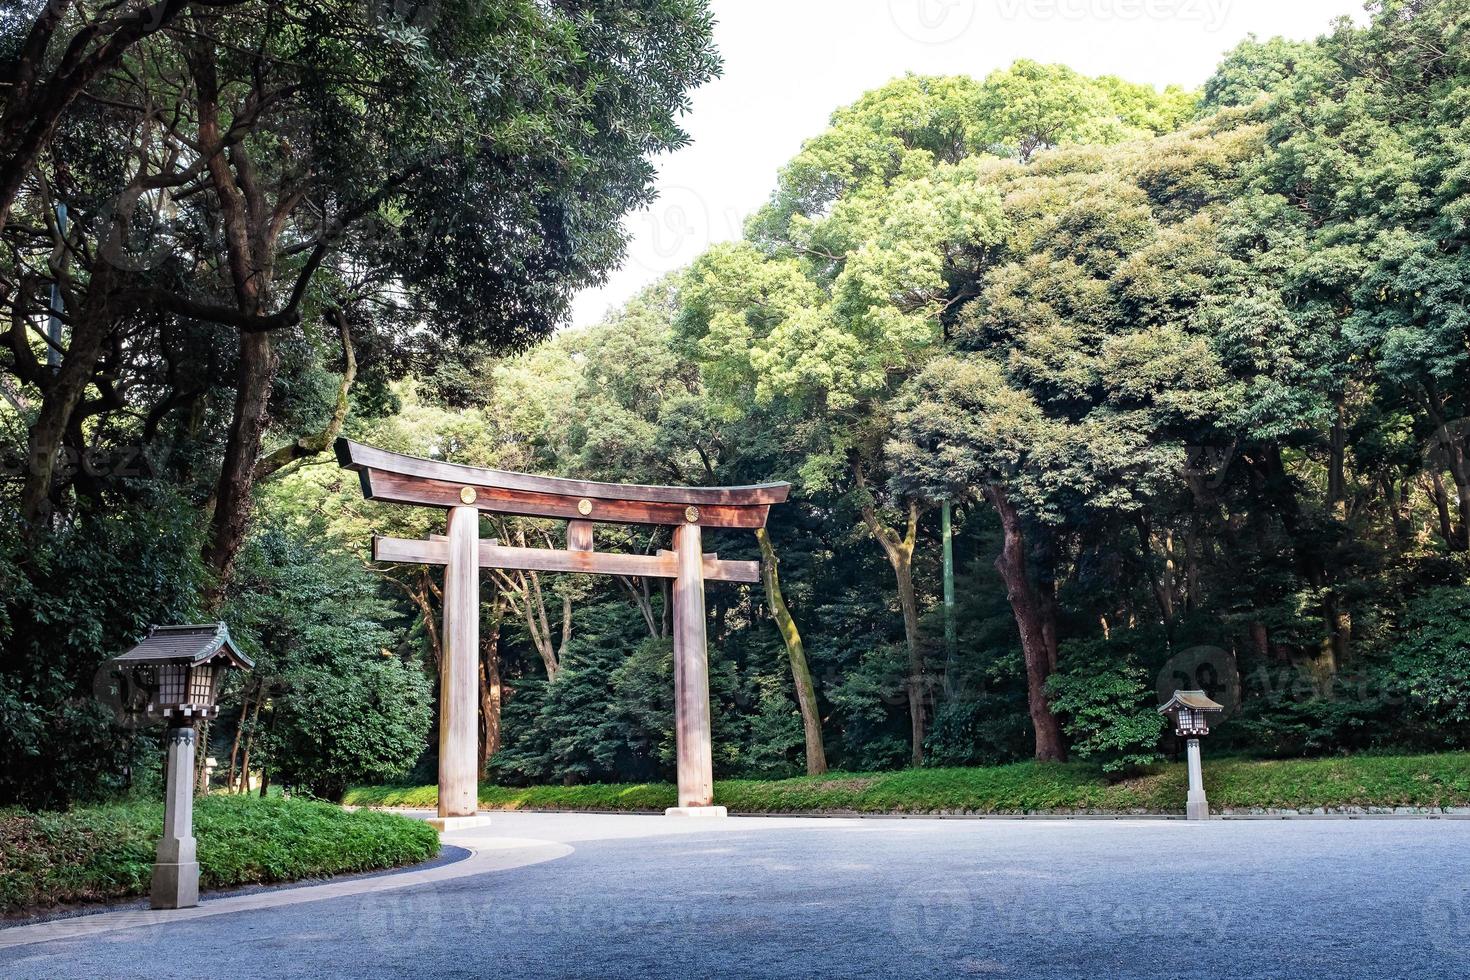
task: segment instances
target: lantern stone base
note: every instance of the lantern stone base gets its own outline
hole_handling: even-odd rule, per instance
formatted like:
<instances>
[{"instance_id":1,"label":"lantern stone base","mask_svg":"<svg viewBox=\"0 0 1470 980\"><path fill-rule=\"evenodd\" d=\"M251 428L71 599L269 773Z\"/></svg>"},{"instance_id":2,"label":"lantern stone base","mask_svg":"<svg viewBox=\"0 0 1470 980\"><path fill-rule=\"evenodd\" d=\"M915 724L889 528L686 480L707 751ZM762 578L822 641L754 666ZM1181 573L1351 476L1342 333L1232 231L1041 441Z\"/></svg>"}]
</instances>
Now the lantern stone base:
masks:
<instances>
[{"instance_id":1,"label":"lantern stone base","mask_svg":"<svg viewBox=\"0 0 1470 980\"><path fill-rule=\"evenodd\" d=\"M198 906L199 865L196 861L175 863L156 863L153 867L150 901L152 909L178 909Z\"/></svg>"},{"instance_id":2,"label":"lantern stone base","mask_svg":"<svg viewBox=\"0 0 1470 980\"><path fill-rule=\"evenodd\" d=\"M728 816L727 808L723 806L696 806L694 807L672 807L665 810L665 817L698 818L723 818Z\"/></svg>"},{"instance_id":3,"label":"lantern stone base","mask_svg":"<svg viewBox=\"0 0 1470 980\"><path fill-rule=\"evenodd\" d=\"M453 832L480 827L490 826L492 820L488 815L476 814L472 815L436 817L429 818L426 822L432 827L442 833L447 832Z\"/></svg>"},{"instance_id":4,"label":"lantern stone base","mask_svg":"<svg viewBox=\"0 0 1470 980\"><path fill-rule=\"evenodd\" d=\"M1199 738L1189 738L1187 742L1187 759L1188 787L1186 814L1188 820L1208 820L1210 816L1202 778L1202 769Z\"/></svg>"}]
</instances>

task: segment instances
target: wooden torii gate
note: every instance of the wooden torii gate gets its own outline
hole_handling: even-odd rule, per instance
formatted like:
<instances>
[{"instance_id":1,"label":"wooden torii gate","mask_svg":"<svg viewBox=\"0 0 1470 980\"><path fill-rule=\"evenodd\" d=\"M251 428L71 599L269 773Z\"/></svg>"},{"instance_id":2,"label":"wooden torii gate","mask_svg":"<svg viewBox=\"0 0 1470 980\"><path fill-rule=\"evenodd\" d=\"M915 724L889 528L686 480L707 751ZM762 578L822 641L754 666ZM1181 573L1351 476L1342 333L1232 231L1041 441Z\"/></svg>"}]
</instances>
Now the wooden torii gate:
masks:
<instances>
[{"instance_id":1,"label":"wooden torii gate","mask_svg":"<svg viewBox=\"0 0 1470 980\"><path fill-rule=\"evenodd\" d=\"M365 499L447 509L447 533L418 541L374 536L373 556L377 561L445 565L441 667L438 825L442 829L484 821L477 817L479 568L673 578L673 608L678 806L668 810L669 815L720 816L726 811L714 805L704 581L758 582L759 562L724 561L702 551L703 527L756 529L765 526L770 506L786 501L790 487L786 483L724 488L686 488L602 483L540 476L439 462L381 450L342 438L334 444L340 465L358 473ZM568 520L565 550L510 547L479 538L479 512ZM593 527L596 522L673 526L674 549L649 556L595 552Z\"/></svg>"}]
</instances>

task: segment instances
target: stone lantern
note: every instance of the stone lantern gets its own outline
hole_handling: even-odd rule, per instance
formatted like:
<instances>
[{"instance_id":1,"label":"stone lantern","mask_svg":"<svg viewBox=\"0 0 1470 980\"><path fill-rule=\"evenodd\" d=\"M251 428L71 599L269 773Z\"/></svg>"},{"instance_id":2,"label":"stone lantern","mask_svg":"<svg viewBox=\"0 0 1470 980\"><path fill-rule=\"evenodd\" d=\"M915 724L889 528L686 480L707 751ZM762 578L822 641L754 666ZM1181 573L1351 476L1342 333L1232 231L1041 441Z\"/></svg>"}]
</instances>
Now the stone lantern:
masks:
<instances>
[{"instance_id":1,"label":"stone lantern","mask_svg":"<svg viewBox=\"0 0 1470 980\"><path fill-rule=\"evenodd\" d=\"M1170 717L1174 724L1176 734L1187 739L1188 792L1186 814L1189 820L1209 819L1208 804L1203 786L1199 737L1208 734L1208 716L1224 711L1223 705L1212 700L1202 691L1175 691L1171 698L1158 709L1160 713Z\"/></svg>"},{"instance_id":2,"label":"stone lantern","mask_svg":"<svg viewBox=\"0 0 1470 980\"><path fill-rule=\"evenodd\" d=\"M151 903L154 909L186 908L198 905L198 867L192 825L196 723L217 715L217 697L225 670L231 668L250 669L254 664L234 646L225 623L199 625L155 627L141 643L111 662L117 672L125 675L130 687L146 695L146 715L165 718L169 725L167 737L167 780L163 837L158 845L152 880Z\"/></svg>"}]
</instances>

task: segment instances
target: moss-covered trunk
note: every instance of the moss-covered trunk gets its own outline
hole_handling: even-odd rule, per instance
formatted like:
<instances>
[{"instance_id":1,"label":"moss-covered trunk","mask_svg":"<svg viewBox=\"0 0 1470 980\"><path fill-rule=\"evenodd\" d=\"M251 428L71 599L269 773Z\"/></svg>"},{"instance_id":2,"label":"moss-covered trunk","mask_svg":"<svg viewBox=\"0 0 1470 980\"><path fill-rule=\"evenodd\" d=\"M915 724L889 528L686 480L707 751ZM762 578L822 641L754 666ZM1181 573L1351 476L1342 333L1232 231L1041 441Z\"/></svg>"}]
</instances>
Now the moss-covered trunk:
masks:
<instances>
[{"instance_id":1,"label":"moss-covered trunk","mask_svg":"<svg viewBox=\"0 0 1470 980\"><path fill-rule=\"evenodd\" d=\"M828 770L816 696L800 633L786 604L780 587L778 567L779 562L766 529L761 527L755 531L762 555L762 580L773 616L780 631L788 654L804 729L807 775L820 775Z\"/></svg>"}]
</instances>

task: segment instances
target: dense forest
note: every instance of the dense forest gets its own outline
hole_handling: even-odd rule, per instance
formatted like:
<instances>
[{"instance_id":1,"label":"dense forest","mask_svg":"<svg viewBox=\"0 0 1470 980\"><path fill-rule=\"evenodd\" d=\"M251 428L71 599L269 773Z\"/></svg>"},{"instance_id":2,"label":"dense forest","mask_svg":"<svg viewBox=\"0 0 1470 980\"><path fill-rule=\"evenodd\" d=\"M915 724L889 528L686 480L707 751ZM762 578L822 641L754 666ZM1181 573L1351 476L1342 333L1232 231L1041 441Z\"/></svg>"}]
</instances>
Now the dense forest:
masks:
<instances>
[{"instance_id":1,"label":"dense forest","mask_svg":"<svg viewBox=\"0 0 1470 980\"><path fill-rule=\"evenodd\" d=\"M436 514L369 503L329 451L336 436L451 462L614 481L700 485L791 481L792 502L773 510L768 534L712 532L706 549L765 563L762 585L711 584L709 636L717 776L1082 759L1122 775L1175 750L1155 706L1175 687L1202 687L1228 706L1214 747L1259 757L1470 745L1470 0L1379 0L1313 42L1243 40L1198 91L1156 88L1025 60L978 78L906 75L840 108L781 171L739 241L718 244L589 329L561 329L571 295L618 263L621 216L651 199L653 154L679 146L688 92L719 71L708 14L695 0L440 3L436 18L307 0L166 3L138 26L80 0L2 21L10 71L0 134L0 287L9 314L0 351L0 760L0 801L59 804L157 777L156 731L124 728L92 692L100 665L155 623L224 619L259 667L234 681L209 737L222 786L256 775L337 797L348 784L432 774L440 572L369 561L370 535L438 532ZM509 784L667 779L674 767L668 598L657 581L495 572L482 594L481 743L487 779ZM664 532L600 524L597 547L643 553L670 546ZM560 525L487 518L481 536L559 546Z\"/></svg>"}]
</instances>

